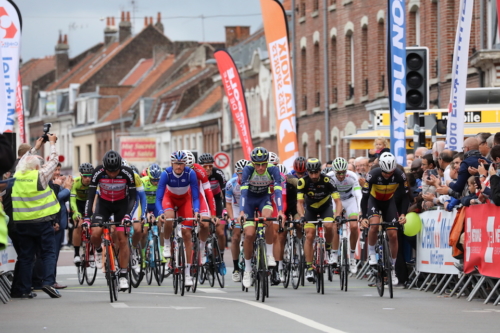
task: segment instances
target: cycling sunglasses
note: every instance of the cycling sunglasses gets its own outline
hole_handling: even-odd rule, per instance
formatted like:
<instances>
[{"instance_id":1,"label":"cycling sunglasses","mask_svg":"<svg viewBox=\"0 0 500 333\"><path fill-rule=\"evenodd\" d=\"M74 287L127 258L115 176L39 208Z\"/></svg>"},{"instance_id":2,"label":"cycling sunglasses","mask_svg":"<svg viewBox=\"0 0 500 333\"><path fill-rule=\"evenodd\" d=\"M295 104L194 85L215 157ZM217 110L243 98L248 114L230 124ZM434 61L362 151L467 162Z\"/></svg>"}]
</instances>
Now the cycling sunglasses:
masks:
<instances>
[{"instance_id":1,"label":"cycling sunglasses","mask_svg":"<svg viewBox=\"0 0 500 333\"><path fill-rule=\"evenodd\" d=\"M81 174L82 177L87 177L88 178L92 177L92 174Z\"/></svg>"}]
</instances>

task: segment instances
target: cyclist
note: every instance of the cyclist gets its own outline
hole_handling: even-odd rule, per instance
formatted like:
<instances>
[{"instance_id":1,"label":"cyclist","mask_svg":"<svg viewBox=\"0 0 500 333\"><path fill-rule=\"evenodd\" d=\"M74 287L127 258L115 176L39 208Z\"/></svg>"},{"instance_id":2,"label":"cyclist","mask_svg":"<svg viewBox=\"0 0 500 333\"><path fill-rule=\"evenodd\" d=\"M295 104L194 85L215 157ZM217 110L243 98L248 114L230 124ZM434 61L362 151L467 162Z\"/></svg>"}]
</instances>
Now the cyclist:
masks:
<instances>
[{"instance_id":1,"label":"cyclist","mask_svg":"<svg viewBox=\"0 0 500 333\"><path fill-rule=\"evenodd\" d=\"M80 254L81 238L81 234L82 230L80 222L81 219L84 214L88 191L91 179L94 169L91 163L82 163L79 167L80 176L74 178L74 182L70 192L70 206L73 213L72 220L73 218L74 224L73 237L72 237L74 249L74 258L73 262L78 266L81 262Z\"/></svg>"},{"instance_id":2,"label":"cyclist","mask_svg":"<svg viewBox=\"0 0 500 333\"><path fill-rule=\"evenodd\" d=\"M313 262L313 244L316 233L316 229L315 225L311 223L307 223L307 221L316 221L318 217L325 221L334 221L333 215L332 198L335 203L335 219L339 217L342 211L342 205L338 191L333 181L330 177L321 174L321 163L317 158L312 158L307 160L306 168L309 175L299 179L297 189L297 210L299 215L306 223L304 226L306 237L304 245L304 251L307 268L306 277L309 282L314 281L314 276L312 264ZM334 228L333 223L326 223L324 226L326 243L331 245L334 235Z\"/></svg>"},{"instance_id":3,"label":"cyclist","mask_svg":"<svg viewBox=\"0 0 500 333\"><path fill-rule=\"evenodd\" d=\"M147 168L142 172L146 175L141 178L144 188L146 196L147 206L147 214L153 214L154 218L158 216L158 211L156 207L156 193L158 185L159 180L162 172L161 168L158 164L154 163ZM144 231L142 237L142 244L145 245L148 233L149 227L148 221L144 225ZM163 251L163 246L160 246L160 257ZM144 257L145 251L145 247L142 249Z\"/></svg>"},{"instance_id":4,"label":"cyclist","mask_svg":"<svg viewBox=\"0 0 500 333\"><path fill-rule=\"evenodd\" d=\"M215 202L216 208L216 216L220 218L222 215L223 209L225 206L225 199L224 192L226 180L223 171L213 166L214 160L213 156L209 153L204 153L199 156L199 163L202 165L206 172L211 185L211 188ZM226 241L225 230L225 224L224 220L220 220L216 228L216 231L221 252L221 257L223 258Z\"/></svg>"},{"instance_id":5,"label":"cyclist","mask_svg":"<svg viewBox=\"0 0 500 333\"><path fill-rule=\"evenodd\" d=\"M362 223L363 227L368 227L371 223L375 224L380 223L381 216L385 222L391 223L387 227L387 234L389 238L389 244L392 262L393 267L395 265L398 249L398 242L397 235L398 223L402 224L406 223L405 213L409 204L409 197L406 195L409 191L408 182L404 172L398 169L395 157L390 153L384 151L379 158L379 167L372 169L366 176L366 182L363 187L363 196L361 204L362 212ZM368 235L368 243L369 265L377 265L377 260L375 250L379 228L378 224L370 227ZM402 205L403 209L398 218L398 214L394 198L394 194L399 186L404 187L405 195L402 199ZM393 269L391 272L393 285L398 285L398 280Z\"/></svg>"},{"instance_id":6,"label":"cyclist","mask_svg":"<svg viewBox=\"0 0 500 333\"><path fill-rule=\"evenodd\" d=\"M131 168L122 165L122 160L120 155L116 151L110 150L103 156L103 164L96 167L92 175L85 207L84 223L89 224L91 214L93 223L108 222L112 214L115 221L130 221L135 205L137 195L134 174ZM130 254L128 243L123 226L117 226L115 229L116 245L119 249L119 254L118 258L120 270L119 277L119 287L122 291L128 289L127 270ZM97 267L102 269L102 251L101 242L102 228L95 226L92 232L91 240L96 249L97 254L95 259ZM99 187L99 193L94 213L92 214L92 208L94 204L95 197L98 185Z\"/></svg>"},{"instance_id":7,"label":"cyclist","mask_svg":"<svg viewBox=\"0 0 500 333\"><path fill-rule=\"evenodd\" d=\"M172 221L165 221L165 218L175 218L174 207L177 207L177 216L187 218L194 215L195 219L199 214L200 210L198 181L195 171L186 166L187 156L183 151L177 151L171 154L171 160L172 166L167 168L162 172L158 186L156 201L159 217L159 221L164 224L164 253L171 253L170 235L172 234L173 225ZM191 286L193 282L190 273L192 254L191 231L193 225L192 221L184 221L182 224L182 237L184 241L186 251L185 286Z\"/></svg>"},{"instance_id":8,"label":"cyclist","mask_svg":"<svg viewBox=\"0 0 500 333\"><path fill-rule=\"evenodd\" d=\"M293 168L290 172L289 175L295 178L301 178L307 175L306 165L308 160L304 157L300 156L295 159L293 164Z\"/></svg>"},{"instance_id":9,"label":"cyclist","mask_svg":"<svg viewBox=\"0 0 500 333\"><path fill-rule=\"evenodd\" d=\"M214 197L211 189L211 185L205 170L200 164L195 163L195 157L191 151L185 150L184 151L187 157L186 165L190 168L194 170L198 179L199 189L200 215L204 218L216 217L216 209ZM207 259L205 251L206 242L209 234L209 222L201 222L199 235L200 243L200 256L202 259L202 263L205 264Z\"/></svg>"},{"instance_id":10,"label":"cyclist","mask_svg":"<svg viewBox=\"0 0 500 333\"><path fill-rule=\"evenodd\" d=\"M337 157L333 162L332 167L334 170L326 174L332 179L340 194L340 198L347 217L348 219L359 218L361 210L360 207L362 195L360 186L357 175L354 172L347 170L348 163L343 157ZM350 270L353 274L357 273L356 259L354 257L359 234L357 220L350 223ZM339 238L337 231L337 224L334 227L334 233L333 248L330 257L330 264L337 265L338 260Z\"/></svg>"},{"instance_id":11,"label":"cyclist","mask_svg":"<svg viewBox=\"0 0 500 333\"><path fill-rule=\"evenodd\" d=\"M286 232L279 233L279 224L276 220L273 224L275 238L274 241L274 254L277 264L277 271L279 275L279 279L281 282L285 282L285 277L283 273L283 264L284 246L286 238ZM283 211L287 212L287 204L288 200L287 189L287 179L286 175L288 174L287 168L281 164L276 164L280 172L281 179L282 193ZM273 212L273 217L277 217L277 214L275 214L276 208L276 204L273 190L271 185ZM279 280L278 282L275 278L274 284L279 284Z\"/></svg>"},{"instance_id":12,"label":"cyclist","mask_svg":"<svg viewBox=\"0 0 500 333\"><path fill-rule=\"evenodd\" d=\"M247 160L241 159L234 166L237 176L232 178L227 182L225 192L226 209L230 220L232 220L240 215L241 189L241 181L243 170L249 163ZM234 268L232 278L234 282L240 282L239 261L240 250L241 230L241 223L236 222L232 231L231 248Z\"/></svg>"},{"instance_id":13,"label":"cyclist","mask_svg":"<svg viewBox=\"0 0 500 333\"><path fill-rule=\"evenodd\" d=\"M258 209L262 216L268 218L272 216L272 205L269 190L269 186L273 184L278 211L278 215L285 221L282 207L281 186L281 177L278 168L268 163L269 155L268 151L262 147L257 147L252 150L251 155L251 163L243 169L241 184L241 193L240 216L253 217L256 208ZM244 248L245 270L243 278L243 285L248 289L251 285L251 259L253 251L253 244L256 236L255 231L255 225L252 221L244 224L245 239L244 242ZM266 244L267 260L268 266L275 266L276 264L273 254L273 246L274 232L273 228L266 228Z\"/></svg>"},{"instance_id":14,"label":"cyclist","mask_svg":"<svg viewBox=\"0 0 500 333\"><path fill-rule=\"evenodd\" d=\"M278 165L280 161L279 157L276 153L272 152L269 152L269 163L273 164L274 166L278 166Z\"/></svg>"}]
</instances>

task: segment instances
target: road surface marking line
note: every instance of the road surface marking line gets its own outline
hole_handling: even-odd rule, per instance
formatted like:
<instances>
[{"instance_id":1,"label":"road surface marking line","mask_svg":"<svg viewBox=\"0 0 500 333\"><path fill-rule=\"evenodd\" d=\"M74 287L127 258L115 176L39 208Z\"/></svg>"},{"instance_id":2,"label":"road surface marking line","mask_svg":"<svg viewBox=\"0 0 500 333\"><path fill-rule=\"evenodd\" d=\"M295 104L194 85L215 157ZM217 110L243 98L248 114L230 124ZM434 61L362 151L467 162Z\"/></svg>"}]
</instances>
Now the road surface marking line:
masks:
<instances>
[{"instance_id":1,"label":"road surface marking line","mask_svg":"<svg viewBox=\"0 0 500 333\"><path fill-rule=\"evenodd\" d=\"M201 292L208 293L228 293L225 291L223 291L219 289L207 288L199 288L196 290Z\"/></svg>"}]
</instances>

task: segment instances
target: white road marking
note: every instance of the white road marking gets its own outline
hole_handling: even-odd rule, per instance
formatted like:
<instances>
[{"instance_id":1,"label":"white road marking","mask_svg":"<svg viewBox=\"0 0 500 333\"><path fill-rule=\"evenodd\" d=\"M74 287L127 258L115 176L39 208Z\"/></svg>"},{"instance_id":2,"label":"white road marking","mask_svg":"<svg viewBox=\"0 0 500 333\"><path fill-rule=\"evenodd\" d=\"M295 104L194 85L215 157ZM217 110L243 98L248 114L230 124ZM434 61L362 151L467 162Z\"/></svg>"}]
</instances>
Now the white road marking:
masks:
<instances>
[{"instance_id":1,"label":"white road marking","mask_svg":"<svg viewBox=\"0 0 500 333\"><path fill-rule=\"evenodd\" d=\"M198 291L206 293L228 293L225 291L223 291L219 289L215 288L197 288L197 292Z\"/></svg>"},{"instance_id":2,"label":"white road marking","mask_svg":"<svg viewBox=\"0 0 500 333\"><path fill-rule=\"evenodd\" d=\"M122 308L141 309L168 309L183 310L204 309L204 307L188 307L174 306L162 307L142 306L129 306L125 303L116 302L114 303L110 303L110 304L113 308L124 309Z\"/></svg>"}]
</instances>

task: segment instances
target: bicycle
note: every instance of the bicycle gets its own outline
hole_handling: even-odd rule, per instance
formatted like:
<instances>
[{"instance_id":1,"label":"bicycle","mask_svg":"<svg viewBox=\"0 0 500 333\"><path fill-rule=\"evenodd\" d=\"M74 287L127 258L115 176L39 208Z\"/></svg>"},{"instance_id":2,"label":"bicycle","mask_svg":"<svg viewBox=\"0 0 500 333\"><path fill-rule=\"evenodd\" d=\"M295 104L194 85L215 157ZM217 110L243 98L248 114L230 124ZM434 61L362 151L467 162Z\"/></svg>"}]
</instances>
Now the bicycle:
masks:
<instances>
[{"instance_id":1,"label":"bicycle","mask_svg":"<svg viewBox=\"0 0 500 333\"><path fill-rule=\"evenodd\" d=\"M119 278L117 260L116 262L117 256L115 252L114 246L110 231L111 226L115 225L116 226L122 224L118 222L107 221L109 222L93 223L92 222L91 227L100 227L103 229L102 240L103 245L102 247L103 251L102 254L104 263L105 275L109 289L111 303L118 300L117 293L118 295L118 284Z\"/></svg>"},{"instance_id":2,"label":"bicycle","mask_svg":"<svg viewBox=\"0 0 500 333\"><path fill-rule=\"evenodd\" d=\"M349 249L347 223L353 221L358 221L358 219L345 219L343 216L337 223L338 224L337 231L338 235L339 233L340 243L339 251L340 253L340 282L341 290L347 292L348 286L348 276L350 272L349 255L348 257ZM332 274L331 269L328 274Z\"/></svg>"},{"instance_id":3,"label":"bicycle","mask_svg":"<svg viewBox=\"0 0 500 333\"><path fill-rule=\"evenodd\" d=\"M283 268L285 277L284 288L288 288L291 279L293 289L297 289L299 286L305 270L305 261L302 240L298 238L297 231L302 222L300 221L287 221L286 223L290 225L286 228L287 236L284 247Z\"/></svg>"},{"instance_id":4,"label":"bicycle","mask_svg":"<svg viewBox=\"0 0 500 333\"><path fill-rule=\"evenodd\" d=\"M394 225L393 223L383 222L378 223L371 223L370 226L374 225L378 225L383 227L379 228L379 234L378 232L376 247L377 262L375 274L376 274L376 284L378 293L380 297L383 297L384 291L384 286L387 282L390 298L393 298L392 271L394 268L392 264L390 250L388 243L388 236L386 230L386 226L390 225Z\"/></svg>"},{"instance_id":5,"label":"bicycle","mask_svg":"<svg viewBox=\"0 0 500 333\"><path fill-rule=\"evenodd\" d=\"M266 222L271 221L279 221L280 227L282 223L281 217L275 218L266 218L262 217L246 218L242 216L240 219L241 224L243 225L245 221L251 222L255 222L256 226L256 234L257 236L254 242L254 254L252 260L252 270L253 284L255 287L255 295L257 302L260 298L261 302L265 302L265 297L269 298L269 278L270 272L267 265L266 244L264 235L265 231L264 227L267 226Z\"/></svg>"},{"instance_id":6,"label":"bicycle","mask_svg":"<svg viewBox=\"0 0 500 333\"><path fill-rule=\"evenodd\" d=\"M91 233L91 229L87 228L85 223L83 228L81 236L82 240L81 247L83 250L83 254L82 259L80 264L77 268L78 278L80 285L82 285L85 279L89 286L93 285L96 278L97 272L97 267L95 263L95 248L90 241Z\"/></svg>"},{"instance_id":7,"label":"bicycle","mask_svg":"<svg viewBox=\"0 0 500 333\"><path fill-rule=\"evenodd\" d=\"M161 286L164 278L165 268L160 251L159 234L158 227L158 223L152 214L149 217L148 224L142 227L149 226L148 235L145 248L144 255L144 269L146 278L146 282L151 285L153 277L154 276L158 286Z\"/></svg>"},{"instance_id":8,"label":"bicycle","mask_svg":"<svg viewBox=\"0 0 500 333\"><path fill-rule=\"evenodd\" d=\"M193 279L193 283L192 288L188 286L187 289L189 292L190 288L193 293L196 292L198 280L203 274L201 271L203 270L203 266L201 263L200 249L199 238L198 234L199 220L193 220L193 225L191 238L193 247L191 265L190 272ZM201 221L206 222L212 222L212 219L200 219Z\"/></svg>"},{"instance_id":9,"label":"bicycle","mask_svg":"<svg viewBox=\"0 0 500 333\"><path fill-rule=\"evenodd\" d=\"M248 288L244 287L243 282L243 274L245 270L244 249L243 245L244 243L244 235L243 230L242 232L239 245L239 253L238 262L239 274L241 283L242 291L248 292ZM233 219L231 222L231 226L234 231L235 226L237 222L237 219Z\"/></svg>"},{"instance_id":10,"label":"bicycle","mask_svg":"<svg viewBox=\"0 0 500 333\"><path fill-rule=\"evenodd\" d=\"M326 242L323 224L326 223L332 223L335 221L323 221L323 219L319 219L316 221L307 221L307 223L316 224L316 235L313 244L313 263L314 263L313 267L314 275L315 275L316 289L317 293L324 294L324 279L325 267L328 267L328 260L326 254Z\"/></svg>"},{"instance_id":11,"label":"bicycle","mask_svg":"<svg viewBox=\"0 0 500 333\"><path fill-rule=\"evenodd\" d=\"M203 276L203 280L207 279L211 287L213 287L215 283L215 278L216 276L220 287L224 289L225 281L225 277L226 271L225 264L223 260L218 242L216 231L216 223L211 220L205 220L204 218L203 222L209 222L209 235L207 239L205 247L205 251L207 259L205 264L201 266L201 275Z\"/></svg>"}]
</instances>

